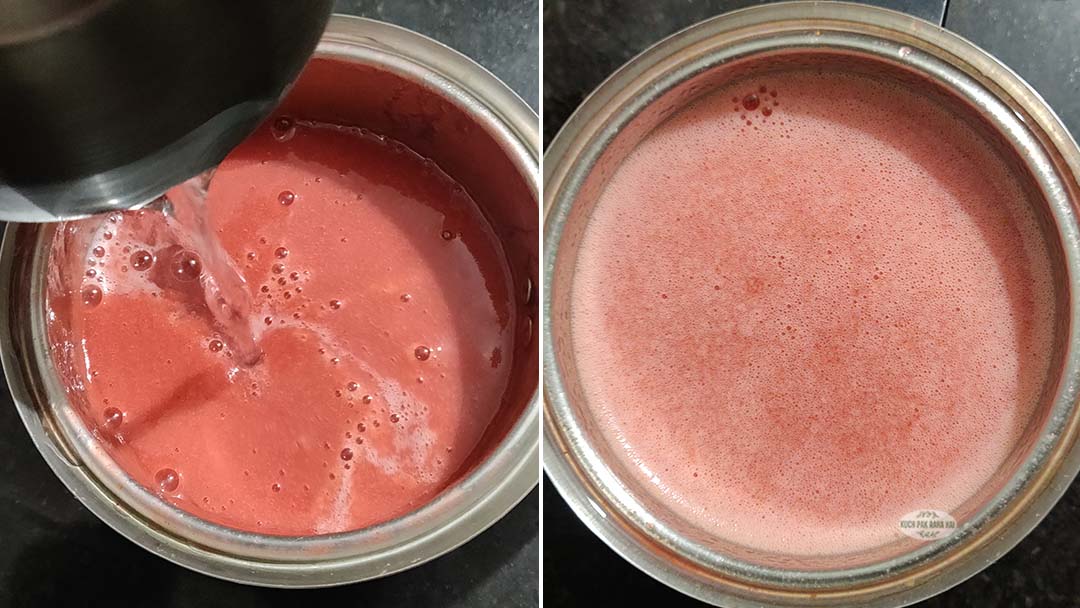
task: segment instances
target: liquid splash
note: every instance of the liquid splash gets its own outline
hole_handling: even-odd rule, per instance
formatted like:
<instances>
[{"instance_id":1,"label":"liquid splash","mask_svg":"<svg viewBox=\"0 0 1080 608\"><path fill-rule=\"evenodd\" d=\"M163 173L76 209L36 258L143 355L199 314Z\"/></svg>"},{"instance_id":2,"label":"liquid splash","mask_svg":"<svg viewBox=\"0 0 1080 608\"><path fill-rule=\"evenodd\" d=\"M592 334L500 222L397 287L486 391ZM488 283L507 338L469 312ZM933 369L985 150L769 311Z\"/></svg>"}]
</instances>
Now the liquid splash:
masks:
<instances>
[{"instance_id":1,"label":"liquid splash","mask_svg":"<svg viewBox=\"0 0 1080 608\"><path fill-rule=\"evenodd\" d=\"M263 356L250 322L252 310L252 300L244 278L233 264L209 224L206 198L213 169L196 176L173 188L151 205L164 211L168 229L173 239L185 249L172 261L178 278L198 278L207 307L215 322L221 327L222 333L239 363L249 366L258 362Z\"/></svg>"}]
</instances>

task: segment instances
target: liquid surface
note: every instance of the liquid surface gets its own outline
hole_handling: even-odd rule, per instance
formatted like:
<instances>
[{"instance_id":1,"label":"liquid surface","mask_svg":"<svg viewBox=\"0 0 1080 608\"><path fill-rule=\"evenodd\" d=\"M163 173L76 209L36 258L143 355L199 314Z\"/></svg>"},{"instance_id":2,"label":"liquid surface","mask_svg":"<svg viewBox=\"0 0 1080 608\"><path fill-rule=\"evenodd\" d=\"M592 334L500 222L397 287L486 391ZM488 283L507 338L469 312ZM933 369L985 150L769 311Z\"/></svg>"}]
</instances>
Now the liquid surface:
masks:
<instances>
[{"instance_id":1,"label":"liquid surface","mask_svg":"<svg viewBox=\"0 0 1080 608\"><path fill-rule=\"evenodd\" d=\"M62 225L54 243L48 300L53 355L85 420L127 474L168 501L196 515L235 528L273 534L331 533L366 527L405 514L427 502L459 477L501 403L512 365L514 317L509 270L496 235L466 192L431 163L399 144L359 130L280 119L258 130L217 169L208 189L209 224L246 282L254 318L249 324L262 355L255 365L244 365L221 320L208 309L200 259L174 237L162 214L149 209Z\"/></svg>"},{"instance_id":2,"label":"liquid surface","mask_svg":"<svg viewBox=\"0 0 1080 608\"><path fill-rule=\"evenodd\" d=\"M898 520L916 509L955 510L978 491L1003 463L1035 409L1048 374L1054 298L1048 250L1018 178L968 125L915 92L867 77L809 70L784 73L711 93L657 128L624 161L602 193L585 231L571 294L573 351L587 399L601 430L635 483L693 525L728 541L784 555L844 554L902 539Z\"/></svg>"}]
</instances>

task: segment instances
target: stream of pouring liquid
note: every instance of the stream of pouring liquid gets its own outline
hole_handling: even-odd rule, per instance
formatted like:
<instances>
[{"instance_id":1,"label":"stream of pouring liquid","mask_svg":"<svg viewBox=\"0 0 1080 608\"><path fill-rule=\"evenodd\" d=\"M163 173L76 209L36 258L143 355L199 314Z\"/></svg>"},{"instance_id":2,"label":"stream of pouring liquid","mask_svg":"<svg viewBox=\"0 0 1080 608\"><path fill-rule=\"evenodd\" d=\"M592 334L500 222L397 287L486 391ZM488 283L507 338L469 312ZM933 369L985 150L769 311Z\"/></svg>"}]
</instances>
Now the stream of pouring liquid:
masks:
<instances>
[{"instance_id":1,"label":"stream of pouring liquid","mask_svg":"<svg viewBox=\"0 0 1080 608\"><path fill-rule=\"evenodd\" d=\"M154 204L163 210L169 232L176 242L195 255L180 261L190 267L183 269L197 274L207 307L215 322L220 326L223 336L240 364L249 366L258 362L263 354L257 343L251 322L252 300L245 280L231 261L209 223L206 198L210 180L213 174L212 169L194 177L169 190Z\"/></svg>"}]
</instances>

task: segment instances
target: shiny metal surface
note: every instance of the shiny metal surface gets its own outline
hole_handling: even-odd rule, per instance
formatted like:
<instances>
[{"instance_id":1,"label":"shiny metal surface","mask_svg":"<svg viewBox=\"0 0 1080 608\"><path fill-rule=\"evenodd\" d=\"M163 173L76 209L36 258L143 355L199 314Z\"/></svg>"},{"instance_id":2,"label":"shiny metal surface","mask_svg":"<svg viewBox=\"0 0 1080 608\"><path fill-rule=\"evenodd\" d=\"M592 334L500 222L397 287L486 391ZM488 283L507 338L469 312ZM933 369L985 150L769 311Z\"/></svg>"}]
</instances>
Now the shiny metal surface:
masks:
<instances>
[{"instance_id":1,"label":"shiny metal surface","mask_svg":"<svg viewBox=\"0 0 1080 608\"><path fill-rule=\"evenodd\" d=\"M248 533L212 524L165 503L120 471L92 436L66 398L48 350L45 335L43 296L50 238L57 225L8 225L0 255L0 283L8 295L0 301L0 338L5 372L20 414L39 451L70 491L103 521L144 548L188 568L228 580L276 587L314 587L348 583L387 575L422 563L461 545L499 519L535 486L538 480L538 394L535 375L537 338L526 339L524 381L518 383L521 401L484 458L468 475L423 507L400 518L364 530L307 537L285 537ZM356 105L385 108L385 115L364 115L399 125L403 132L388 134L432 156L481 202L497 200L488 211L494 224L516 213L531 220L518 227L504 243L510 258L536 256L539 139L536 115L497 79L464 56L408 30L364 19L336 16L331 18L310 69L341 62L358 82L315 111L328 120ZM433 107L436 115L453 121L457 130L439 128L432 136L432 124L397 124L396 107L408 103L410 90L446 105ZM284 106L309 108L306 93L303 74ZM535 267L518 281L536 282ZM471 144L461 143L460 132L472 133ZM444 156L464 147L473 154ZM410 133L427 139L410 140ZM535 311L536 301L526 302Z\"/></svg>"},{"instance_id":2,"label":"shiny metal surface","mask_svg":"<svg viewBox=\"0 0 1080 608\"><path fill-rule=\"evenodd\" d=\"M545 468L560 492L581 519L614 550L653 577L694 597L723 606L901 606L929 597L971 576L1016 544L1053 505L1080 469L1078 392L1080 388L1080 313L1073 303L1080 294L1080 231L1076 217L1080 191L1080 151L1058 119L1033 90L992 56L937 26L902 14L866 6L826 2L794 2L747 9L703 22L657 44L616 72L587 99L552 142L544 162L545 251L544 256L544 302ZM588 408L577 382L570 344L567 293L573 276L577 246L595 196L621 158L653 127L713 84L757 62L797 57L842 57L878 65L882 72L911 75L932 83L990 128L1026 169L1047 206L1039 211L1044 219L1063 291L1058 307L1063 323L1053 347L1058 373L1031 436L1011 475L965 518L956 534L930 544L901 543L887 551L837 560L803 560L742 554L667 517L632 488L605 457L606 446L593 436Z\"/></svg>"},{"instance_id":3,"label":"shiny metal surface","mask_svg":"<svg viewBox=\"0 0 1080 608\"><path fill-rule=\"evenodd\" d=\"M6 90L0 98L0 116L4 116L4 146L0 148L0 220L28 222L76 218L103 211L132 208L146 203L169 188L213 166L254 129L273 108L309 58L330 14L332 0L277 3L260 0L175 0L167 3L138 0L4 0L0 5L0 79Z\"/></svg>"}]
</instances>

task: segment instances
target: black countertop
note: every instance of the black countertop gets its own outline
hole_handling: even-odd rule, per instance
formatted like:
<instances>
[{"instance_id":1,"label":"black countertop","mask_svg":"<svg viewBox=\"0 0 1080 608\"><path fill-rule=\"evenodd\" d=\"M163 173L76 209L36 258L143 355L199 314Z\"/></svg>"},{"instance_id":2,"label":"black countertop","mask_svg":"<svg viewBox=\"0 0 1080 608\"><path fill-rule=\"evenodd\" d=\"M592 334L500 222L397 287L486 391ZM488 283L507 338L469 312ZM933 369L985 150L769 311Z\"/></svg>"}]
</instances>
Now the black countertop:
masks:
<instances>
[{"instance_id":1,"label":"black countertop","mask_svg":"<svg viewBox=\"0 0 1080 608\"><path fill-rule=\"evenodd\" d=\"M721 0L547 0L544 4L544 138L548 143L583 98L621 64L662 38L707 17L761 2ZM870 3L904 11L952 29L999 57L1041 93L1076 136L1080 129L1080 0L877 0ZM924 608L1080 607L1080 483L1075 483L1037 529L998 562L952 590L917 605ZM546 606L640 605L695 606L704 605L664 586L621 559L580 523L547 480L544 484L544 597Z\"/></svg>"},{"instance_id":2,"label":"black countertop","mask_svg":"<svg viewBox=\"0 0 1080 608\"><path fill-rule=\"evenodd\" d=\"M192 572L151 554L112 531L87 510L57 480L33 446L3 385L0 391L0 427L6 434L0 445L0 606L33 608L52 606L227 606L231 608L305 605L423 607L527 607L537 605L539 553L537 527L539 506L538 489L532 492L501 521L461 548L418 568L379 580L324 590L290 591L264 589L229 583ZM400 0L396 2L340 0L335 10L395 23L425 34L470 56L503 79L535 109L538 95L538 0Z\"/></svg>"}]
</instances>

